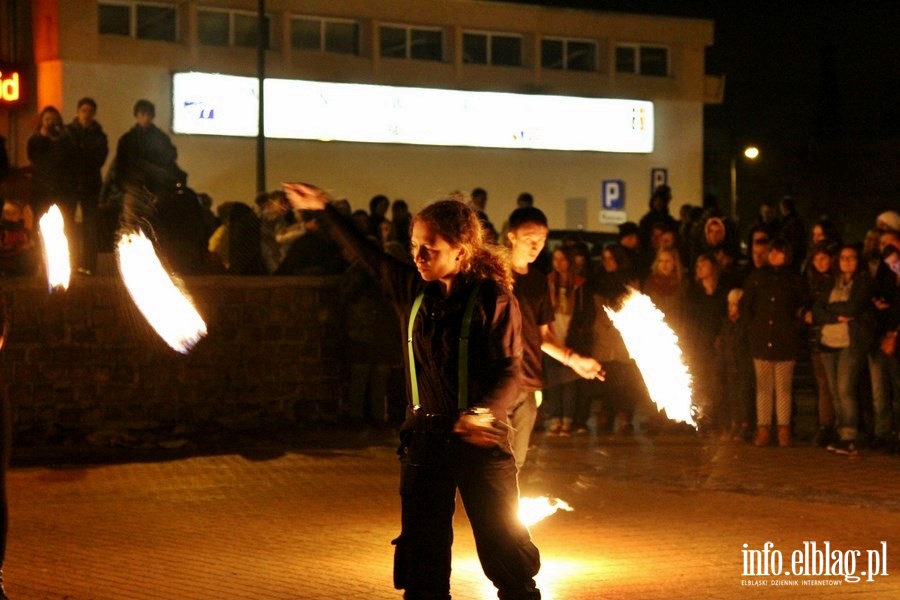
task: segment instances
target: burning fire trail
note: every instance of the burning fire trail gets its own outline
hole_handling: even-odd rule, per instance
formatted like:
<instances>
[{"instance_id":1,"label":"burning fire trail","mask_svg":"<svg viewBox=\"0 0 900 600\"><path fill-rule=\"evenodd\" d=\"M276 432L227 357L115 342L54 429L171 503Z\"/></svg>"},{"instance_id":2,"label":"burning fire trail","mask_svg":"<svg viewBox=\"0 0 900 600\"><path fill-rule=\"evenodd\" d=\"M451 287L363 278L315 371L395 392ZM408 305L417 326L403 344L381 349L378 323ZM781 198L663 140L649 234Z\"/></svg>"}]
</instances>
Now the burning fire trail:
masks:
<instances>
[{"instance_id":1,"label":"burning fire trail","mask_svg":"<svg viewBox=\"0 0 900 600\"><path fill-rule=\"evenodd\" d=\"M519 520L526 526L530 526L557 512L557 510L573 511L573 508L567 503L560 499L544 496L536 498L520 498L518 516Z\"/></svg>"},{"instance_id":2,"label":"burning fire trail","mask_svg":"<svg viewBox=\"0 0 900 600\"><path fill-rule=\"evenodd\" d=\"M51 291L58 289L67 290L71 276L71 268L68 241L65 234L63 217L59 207L55 204L40 218L40 228L48 286Z\"/></svg>"},{"instance_id":3,"label":"burning fire trail","mask_svg":"<svg viewBox=\"0 0 900 600\"><path fill-rule=\"evenodd\" d=\"M650 395L660 411L665 409L667 418L697 426L692 412L691 387L691 377L683 360L677 337L665 322L663 313L655 307L649 297L629 287L619 310L615 311L608 307L603 308L621 334L627 348L641 372Z\"/></svg>"},{"instance_id":4,"label":"burning fire trail","mask_svg":"<svg viewBox=\"0 0 900 600\"><path fill-rule=\"evenodd\" d=\"M166 273L155 252L152 243L141 233L126 233L121 235L117 247L117 254L120 272L126 287L134 302L150 324L169 346L185 355L207 333L206 324L191 303Z\"/></svg>"}]
</instances>

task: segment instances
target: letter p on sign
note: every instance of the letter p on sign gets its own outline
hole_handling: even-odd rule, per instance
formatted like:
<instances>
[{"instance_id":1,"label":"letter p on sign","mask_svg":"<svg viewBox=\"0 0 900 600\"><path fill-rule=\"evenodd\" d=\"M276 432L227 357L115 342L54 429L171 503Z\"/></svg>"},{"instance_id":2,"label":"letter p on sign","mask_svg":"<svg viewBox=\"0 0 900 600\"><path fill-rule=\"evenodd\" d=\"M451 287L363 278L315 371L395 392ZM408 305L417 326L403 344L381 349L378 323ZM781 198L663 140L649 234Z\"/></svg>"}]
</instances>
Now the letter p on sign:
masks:
<instances>
[{"instance_id":1,"label":"letter p on sign","mask_svg":"<svg viewBox=\"0 0 900 600\"><path fill-rule=\"evenodd\" d=\"M625 199L625 183L621 180L604 180L602 183L602 205L604 210L623 210Z\"/></svg>"}]
</instances>

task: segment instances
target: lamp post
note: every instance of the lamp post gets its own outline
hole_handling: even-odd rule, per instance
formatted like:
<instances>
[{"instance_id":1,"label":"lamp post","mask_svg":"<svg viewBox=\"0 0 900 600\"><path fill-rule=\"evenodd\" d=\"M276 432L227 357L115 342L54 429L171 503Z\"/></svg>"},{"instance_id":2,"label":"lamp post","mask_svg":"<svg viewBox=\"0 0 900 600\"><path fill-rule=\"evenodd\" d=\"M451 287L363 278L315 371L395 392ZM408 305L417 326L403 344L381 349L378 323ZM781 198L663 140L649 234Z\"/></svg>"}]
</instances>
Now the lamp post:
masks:
<instances>
[{"instance_id":1,"label":"lamp post","mask_svg":"<svg viewBox=\"0 0 900 600\"><path fill-rule=\"evenodd\" d=\"M737 156L732 156L730 164L731 203L732 211L732 219L738 223L738 205L737 182ZM755 146L747 146L741 153L743 157L749 160L754 160L758 158L760 153L759 149Z\"/></svg>"}]
</instances>

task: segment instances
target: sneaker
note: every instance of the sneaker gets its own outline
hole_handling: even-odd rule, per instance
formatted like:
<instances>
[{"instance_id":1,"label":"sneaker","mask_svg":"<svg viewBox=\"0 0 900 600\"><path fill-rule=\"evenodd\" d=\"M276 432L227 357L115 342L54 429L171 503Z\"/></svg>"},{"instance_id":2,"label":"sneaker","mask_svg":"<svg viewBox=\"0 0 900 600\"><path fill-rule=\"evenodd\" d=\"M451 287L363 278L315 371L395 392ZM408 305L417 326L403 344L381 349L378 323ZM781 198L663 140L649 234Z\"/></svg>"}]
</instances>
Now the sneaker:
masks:
<instances>
[{"instance_id":1,"label":"sneaker","mask_svg":"<svg viewBox=\"0 0 900 600\"><path fill-rule=\"evenodd\" d=\"M835 433L832 427L822 426L818 430L813 440L813 444L820 447L826 448L830 445L832 445L835 440Z\"/></svg>"},{"instance_id":2,"label":"sneaker","mask_svg":"<svg viewBox=\"0 0 900 600\"><path fill-rule=\"evenodd\" d=\"M828 450L836 453L837 454L852 456L858 454L858 449L854 440L840 440L828 446Z\"/></svg>"}]
</instances>

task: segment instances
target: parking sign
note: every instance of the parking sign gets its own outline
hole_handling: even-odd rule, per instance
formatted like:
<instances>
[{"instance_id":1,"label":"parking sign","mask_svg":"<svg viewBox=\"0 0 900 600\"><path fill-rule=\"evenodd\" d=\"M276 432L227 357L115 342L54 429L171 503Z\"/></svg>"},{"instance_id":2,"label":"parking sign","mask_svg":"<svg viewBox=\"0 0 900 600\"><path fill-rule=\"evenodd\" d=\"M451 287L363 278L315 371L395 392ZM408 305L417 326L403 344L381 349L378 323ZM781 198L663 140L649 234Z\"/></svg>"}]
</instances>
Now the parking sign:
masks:
<instances>
[{"instance_id":1,"label":"parking sign","mask_svg":"<svg viewBox=\"0 0 900 600\"><path fill-rule=\"evenodd\" d=\"M625 202L625 185L623 180L604 180L602 183L602 206L603 210L623 210Z\"/></svg>"}]
</instances>

